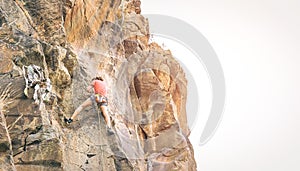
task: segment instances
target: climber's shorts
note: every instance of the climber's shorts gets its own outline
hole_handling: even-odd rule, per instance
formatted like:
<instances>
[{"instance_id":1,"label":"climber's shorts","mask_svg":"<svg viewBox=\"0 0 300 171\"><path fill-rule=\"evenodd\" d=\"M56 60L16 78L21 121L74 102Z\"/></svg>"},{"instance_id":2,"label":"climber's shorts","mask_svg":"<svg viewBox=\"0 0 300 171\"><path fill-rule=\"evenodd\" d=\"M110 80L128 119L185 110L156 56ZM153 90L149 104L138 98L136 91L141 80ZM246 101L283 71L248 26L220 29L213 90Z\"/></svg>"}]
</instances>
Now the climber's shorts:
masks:
<instances>
[{"instance_id":1,"label":"climber's shorts","mask_svg":"<svg viewBox=\"0 0 300 171\"><path fill-rule=\"evenodd\" d=\"M108 106L108 101L107 97L99 95L100 94L94 94L90 97L91 99L91 100L96 102L99 107L102 106Z\"/></svg>"}]
</instances>

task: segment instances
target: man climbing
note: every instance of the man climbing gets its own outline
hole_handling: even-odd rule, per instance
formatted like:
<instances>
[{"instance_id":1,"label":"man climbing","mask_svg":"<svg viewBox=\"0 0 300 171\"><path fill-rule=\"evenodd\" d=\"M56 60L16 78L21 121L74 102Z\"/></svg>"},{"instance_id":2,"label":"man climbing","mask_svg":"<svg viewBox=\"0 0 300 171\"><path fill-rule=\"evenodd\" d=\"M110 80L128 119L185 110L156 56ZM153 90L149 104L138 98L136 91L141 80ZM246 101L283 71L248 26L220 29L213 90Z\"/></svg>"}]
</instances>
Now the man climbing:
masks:
<instances>
[{"instance_id":1,"label":"man climbing","mask_svg":"<svg viewBox=\"0 0 300 171\"><path fill-rule=\"evenodd\" d=\"M107 96L106 98L107 92L107 87L102 77L95 77L94 79L93 77L91 84L87 87L87 91L90 92L93 88L94 92L88 99L86 99L74 112L70 119L65 118L64 121L69 124L73 122L73 121L80 112L85 108L92 105L94 101L95 102L96 102L98 107L100 106L101 111L107 125L108 129L108 131L112 131L111 128L111 123L110 118L107 111L108 101Z\"/></svg>"}]
</instances>

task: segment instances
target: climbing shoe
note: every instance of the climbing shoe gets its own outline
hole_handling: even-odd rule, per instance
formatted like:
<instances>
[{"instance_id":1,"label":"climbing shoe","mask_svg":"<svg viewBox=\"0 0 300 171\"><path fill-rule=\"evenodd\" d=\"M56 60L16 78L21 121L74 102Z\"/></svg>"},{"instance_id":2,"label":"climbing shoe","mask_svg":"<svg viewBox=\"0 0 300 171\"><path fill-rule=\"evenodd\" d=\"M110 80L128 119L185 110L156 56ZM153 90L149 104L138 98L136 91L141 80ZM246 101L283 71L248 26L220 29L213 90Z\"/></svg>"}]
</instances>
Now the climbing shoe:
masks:
<instances>
[{"instance_id":1,"label":"climbing shoe","mask_svg":"<svg viewBox=\"0 0 300 171\"><path fill-rule=\"evenodd\" d=\"M115 133L112 128L107 127L107 135L113 135Z\"/></svg>"},{"instance_id":2,"label":"climbing shoe","mask_svg":"<svg viewBox=\"0 0 300 171\"><path fill-rule=\"evenodd\" d=\"M67 119L69 118L64 118L64 122L68 124L72 123L73 121L71 118Z\"/></svg>"}]
</instances>

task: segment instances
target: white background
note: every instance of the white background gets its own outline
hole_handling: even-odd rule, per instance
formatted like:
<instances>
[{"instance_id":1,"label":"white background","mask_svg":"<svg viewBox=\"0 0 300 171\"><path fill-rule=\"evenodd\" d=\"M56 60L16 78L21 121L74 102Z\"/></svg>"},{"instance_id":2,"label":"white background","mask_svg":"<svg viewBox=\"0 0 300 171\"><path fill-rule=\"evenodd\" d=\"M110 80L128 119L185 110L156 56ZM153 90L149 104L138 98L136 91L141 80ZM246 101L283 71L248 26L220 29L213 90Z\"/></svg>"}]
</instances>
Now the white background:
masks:
<instances>
[{"instance_id":1,"label":"white background","mask_svg":"<svg viewBox=\"0 0 300 171\"><path fill-rule=\"evenodd\" d=\"M210 42L217 54L224 70L226 85L226 106L222 121L212 139L203 146L194 147L197 153L195 156L198 163L198 170L203 171L300 171L300 76L300 0L294 0L217 0L142 0L142 14L162 14L172 16L183 20L197 28Z\"/></svg>"}]
</instances>

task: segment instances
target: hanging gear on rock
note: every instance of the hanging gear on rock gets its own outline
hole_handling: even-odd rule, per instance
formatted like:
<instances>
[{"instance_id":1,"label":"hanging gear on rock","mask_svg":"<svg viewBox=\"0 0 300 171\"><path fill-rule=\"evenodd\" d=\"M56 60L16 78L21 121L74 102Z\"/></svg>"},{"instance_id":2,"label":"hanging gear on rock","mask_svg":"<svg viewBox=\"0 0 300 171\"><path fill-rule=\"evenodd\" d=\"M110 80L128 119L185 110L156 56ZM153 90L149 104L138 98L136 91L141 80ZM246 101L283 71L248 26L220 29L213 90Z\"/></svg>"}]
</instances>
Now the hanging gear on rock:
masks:
<instances>
[{"instance_id":1,"label":"hanging gear on rock","mask_svg":"<svg viewBox=\"0 0 300 171\"><path fill-rule=\"evenodd\" d=\"M27 98L33 98L34 101L37 106L41 102L51 103L54 99L56 94L52 93L52 87L51 82L49 78L46 79L45 76L43 69L41 67L31 64L33 65L25 66L25 64L22 68L26 86L24 90L24 93Z\"/></svg>"}]
</instances>

